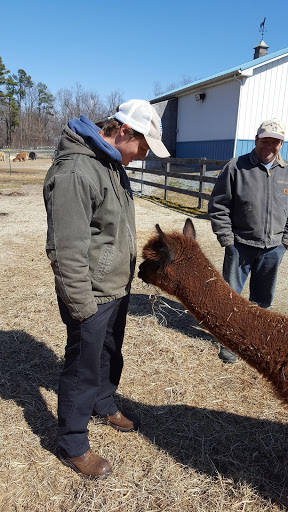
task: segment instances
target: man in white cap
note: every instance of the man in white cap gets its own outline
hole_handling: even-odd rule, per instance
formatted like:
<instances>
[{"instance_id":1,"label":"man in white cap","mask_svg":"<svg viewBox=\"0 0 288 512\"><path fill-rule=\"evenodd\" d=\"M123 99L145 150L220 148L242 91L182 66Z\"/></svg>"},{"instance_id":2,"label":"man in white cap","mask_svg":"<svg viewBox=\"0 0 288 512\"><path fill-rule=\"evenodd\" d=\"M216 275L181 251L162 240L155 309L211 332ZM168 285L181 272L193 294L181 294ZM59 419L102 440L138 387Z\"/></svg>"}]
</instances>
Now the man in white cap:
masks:
<instances>
[{"instance_id":1,"label":"man in white cap","mask_svg":"<svg viewBox=\"0 0 288 512\"><path fill-rule=\"evenodd\" d=\"M101 130L85 116L69 121L62 133L55 160L46 177L43 190L48 223L46 249L55 277L55 286L61 317L67 328L67 341L64 367L60 377L58 399L58 455L63 464L81 473L95 478L106 475L111 471L109 462L92 451L89 444L87 425L92 415L97 415L100 421L120 431L127 432L137 429L138 419L118 410L114 397L121 375L123 364L121 351L125 328L131 282L133 278L136 259L136 237L134 203L129 181L124 167L134 160L143 160L150 148L158 157L168 157L169 153L161 141L161 121L154 108L149 102L142 100L132 100L122 104L114 115Z\"/></svg>"},{"instance_id":2,"label":"man in white cap","mask_svg":"<svg viewBox=\"0 0 288 512\"><path fill-rule=\"evenodd\" d=\"M219 175L211 196L208 207L212 228L221 246L226 248L223 266L223 277L236 292L240 294L249 274L250 301L264 308L269 308L272 304L275 291L278 270L285 252L288 246L288 165L279 153L284 140L284 127L281 121L274 119L262 122L255 138L255 147L252 152L229 161ZM232 363L237 361L235 354L226 348L220 345L219 357L223 362Z\"/></svg>"}]
</instances>

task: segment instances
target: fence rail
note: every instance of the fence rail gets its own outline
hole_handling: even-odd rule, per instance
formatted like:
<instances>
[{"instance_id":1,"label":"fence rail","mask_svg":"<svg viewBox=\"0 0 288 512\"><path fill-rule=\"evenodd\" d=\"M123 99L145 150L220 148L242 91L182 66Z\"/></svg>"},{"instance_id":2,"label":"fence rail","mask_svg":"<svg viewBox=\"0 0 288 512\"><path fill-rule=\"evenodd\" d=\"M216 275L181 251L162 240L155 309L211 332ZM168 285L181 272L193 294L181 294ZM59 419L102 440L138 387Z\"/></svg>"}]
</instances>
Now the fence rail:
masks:
<instances>
[{"instance_id":1,"label":"fence rail","mask_svg":"<svg viewBox=\"0 0 288 512\"><path fill-rule=\"evenodd\" d=\"M208 160L204 158L198 159L171 158L167 159L163 159L148 157L142 163L142 167L128 167L127 171L132 172L133 176L129 175L130 181L141 184L140 192L143 193L143 185L164 190L164 199L168 199L168 191L174 192L198 198L198 209L203 208L203 201L210 199L210 194L204 192L204 183L208 183L215 184L217 177L217 172L226 164L227 160L223 161L217 160ZM198 190L190 190L169 185L169 178L175 178L189 182L199 182ZM147 173L164 179L164 183L159 183L159 181L150 181L144 178ZM142 174L140 178L134 177L135 172ZM214 176L210 175L214 172Z\"/></svg>"}]
</instances>

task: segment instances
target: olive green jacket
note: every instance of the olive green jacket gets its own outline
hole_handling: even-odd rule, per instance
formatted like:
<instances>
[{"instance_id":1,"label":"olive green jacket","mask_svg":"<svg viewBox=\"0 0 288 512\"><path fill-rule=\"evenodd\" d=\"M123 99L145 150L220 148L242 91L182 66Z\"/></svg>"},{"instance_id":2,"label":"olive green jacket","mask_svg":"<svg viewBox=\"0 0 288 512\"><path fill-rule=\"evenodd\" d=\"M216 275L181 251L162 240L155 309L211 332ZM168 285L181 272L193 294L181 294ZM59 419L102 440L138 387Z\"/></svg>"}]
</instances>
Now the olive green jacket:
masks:
<instances>
[{"instance_id":1,"label":"olive green jacket","mask_svg":"<svg viewBox=\"0 0 288 512\"><path fill-rule=\"evenodd\" d=\"M97 304L103 304L122 297L129 293L130 287L134 272L136 259L136 237L134 204L129 181L123 166L109 156L102 147L98 148L88 143L79 135L73 132L67 125L64 129L58 150L57 156L46 177L43 190L48 224L46 249L55 277L56 292L67 306L73 319L88 318L97 311Z\"/></svg>"}]
</instances>

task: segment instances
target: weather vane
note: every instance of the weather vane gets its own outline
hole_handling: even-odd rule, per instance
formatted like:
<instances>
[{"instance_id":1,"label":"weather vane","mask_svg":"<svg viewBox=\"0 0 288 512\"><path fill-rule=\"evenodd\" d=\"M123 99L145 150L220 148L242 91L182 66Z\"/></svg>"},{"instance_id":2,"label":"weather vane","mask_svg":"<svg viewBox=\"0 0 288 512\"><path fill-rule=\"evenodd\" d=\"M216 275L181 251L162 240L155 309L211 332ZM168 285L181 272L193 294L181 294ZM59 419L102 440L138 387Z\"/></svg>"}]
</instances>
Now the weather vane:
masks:
<instances>
[{"instance_id":1,"label":"weather vane","mask_svg":"<svg viewBox=\"0 0 288 512\"><path fill-rule=\"evenodd\" d=\"M264 19L262 23L260 25L260 30L258 31L262 32L262 38L263 40L264 31L265 31L264 27L265 25L266 17L264 17Z\"/></svg>"}]
</instances>

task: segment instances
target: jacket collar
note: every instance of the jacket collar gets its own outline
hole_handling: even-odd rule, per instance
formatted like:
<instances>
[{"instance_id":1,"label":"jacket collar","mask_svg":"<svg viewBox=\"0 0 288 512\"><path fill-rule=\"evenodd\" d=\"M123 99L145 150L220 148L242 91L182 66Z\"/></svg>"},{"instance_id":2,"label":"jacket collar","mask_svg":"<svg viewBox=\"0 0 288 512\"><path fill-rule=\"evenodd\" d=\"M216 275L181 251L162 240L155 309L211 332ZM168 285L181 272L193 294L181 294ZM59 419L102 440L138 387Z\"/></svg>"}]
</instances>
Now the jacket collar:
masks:
<instances>
[{"instance_id":1,"label":"jacket collar","mask_svg":"<svg viewBox=\"0 0 288 512\"><path fill-rule=\"evenodd\" d=\"M273 161L272 167L279 165L282 167L288 166L287 165L287 164L280 153L278 153L278 154L274 162ZM256 152L255 147L252 152L249 155L250 160L253 165L255 166L259 164L264 162L260 162Z\"/></svg>"}]
</instances>

